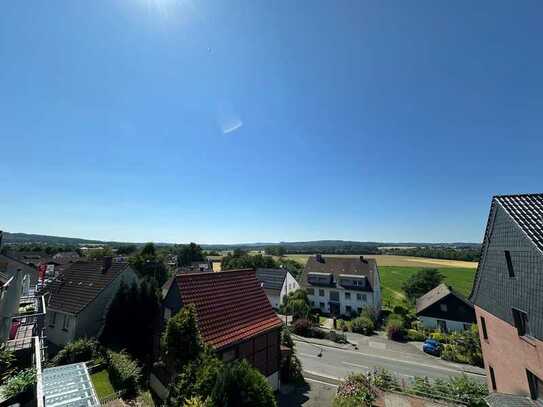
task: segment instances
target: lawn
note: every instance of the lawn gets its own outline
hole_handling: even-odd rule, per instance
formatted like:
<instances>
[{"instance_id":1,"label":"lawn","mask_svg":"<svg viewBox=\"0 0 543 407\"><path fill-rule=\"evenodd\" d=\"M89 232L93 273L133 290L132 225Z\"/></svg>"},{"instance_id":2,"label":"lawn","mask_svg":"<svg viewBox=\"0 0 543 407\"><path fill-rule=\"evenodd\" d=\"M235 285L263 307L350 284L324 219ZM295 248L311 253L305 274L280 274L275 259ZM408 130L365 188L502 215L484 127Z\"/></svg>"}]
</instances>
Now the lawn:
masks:
<instances>
[{"instance_id":1,"label":"lawn","mask_svg":"<svg viewBox=\"0 0 543 407\"><path fill-rule=\"evenodd\" d=\"M111 383L109 376L108 371L104 369L95 373L91 374L91 380L94 386L98 398L102 399L116 392L115 391Z\"/></svg>"},{"instance_id":2,"label":"lawn","mask_svg":"<svg viewBox=\"0 0 543 407\"><path fill-rule=\"evenodd\" d=\"M405 301L405 296L401 287L404 282L411 276L421 269L418 267L408 267L386 266L379 266L383 300L383 306L392 307ZM453 287L454 289L465 297L469 296L472 286L476 269L472 268L437 268L444 277L444 282Z\"/></svg>"}]
</instances>

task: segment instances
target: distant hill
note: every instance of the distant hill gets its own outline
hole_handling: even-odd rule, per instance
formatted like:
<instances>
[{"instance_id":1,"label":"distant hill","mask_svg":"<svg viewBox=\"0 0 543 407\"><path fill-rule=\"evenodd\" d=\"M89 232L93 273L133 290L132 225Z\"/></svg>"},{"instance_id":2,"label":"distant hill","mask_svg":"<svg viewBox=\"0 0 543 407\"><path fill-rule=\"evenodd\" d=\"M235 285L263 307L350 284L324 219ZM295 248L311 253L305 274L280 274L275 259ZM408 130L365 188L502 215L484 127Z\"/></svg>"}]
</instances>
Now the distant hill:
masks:
<instances>
[{"instance_id":1,"label":"distant hill","mask_svg":"<svg viewBox=\"0 0 543 407\"><path fill-rule=\"evenodd\" d=\"M462 242L452 243L418 243L414 242L402 243L368 242L336 240L318 240L314 241L286 242L266 242L230 244L202 244L202 248L206 250L232 250L238 248L248 250L263 250L267 247L274 246L282 246L289 252L316 252L320 251L324 253L329 252L357 252L361 253L374 251L380 248L392 247L397 248L416 248L420 247L443 248L480 249L480 243L466 243ZM3 232L3 244L31 244L54 245L74 245L97 244L105 244L114 246L128 243L124 242L112 241L103 241L99 240L32 234ZM170 245L174 243L158 243L158 245ZM145 243L135 243L140 245Z\"/></svg>"}]
</instances>

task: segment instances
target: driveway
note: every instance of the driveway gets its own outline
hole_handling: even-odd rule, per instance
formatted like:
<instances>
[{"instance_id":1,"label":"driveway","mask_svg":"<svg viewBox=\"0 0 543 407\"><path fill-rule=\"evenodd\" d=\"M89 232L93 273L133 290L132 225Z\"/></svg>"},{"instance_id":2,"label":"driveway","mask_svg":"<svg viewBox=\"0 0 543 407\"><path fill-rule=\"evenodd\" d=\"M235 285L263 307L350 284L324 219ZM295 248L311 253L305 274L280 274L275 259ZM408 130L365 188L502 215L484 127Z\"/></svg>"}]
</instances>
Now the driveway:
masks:
<instances>
[{"instance_id":1,"label":"driveway","mask_svg":"<svg viewBox=\"0 0 543 407\"><path fill-rule=\"evenodd\" d=\"M278 407L293 407L297 406L312 407L331 407L337 388L337 380L324 379L310 374L304 374L306 381L305 385L294 386L288 385L282 385L278 397Z\"/></svg>"}]
</instances>

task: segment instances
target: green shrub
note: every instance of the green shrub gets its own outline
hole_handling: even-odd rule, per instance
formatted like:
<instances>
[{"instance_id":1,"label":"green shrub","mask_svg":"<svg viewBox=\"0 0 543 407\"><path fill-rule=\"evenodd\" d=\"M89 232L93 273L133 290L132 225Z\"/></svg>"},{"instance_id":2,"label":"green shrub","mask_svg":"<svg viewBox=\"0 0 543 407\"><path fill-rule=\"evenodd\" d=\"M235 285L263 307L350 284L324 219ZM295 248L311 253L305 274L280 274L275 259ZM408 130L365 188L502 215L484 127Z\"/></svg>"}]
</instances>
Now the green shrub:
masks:
<instances>
[{"instance_id":1,"label":"green shrub","mask_svg":"<svg viewBox=\"0 0 543 407\"><path fill-rule=\"evenodd\" d=\"M328 339L337 343L343 344L347 343L347 340L345 335L343 334L338 334L334 331L331 331L325 335L326 339Z\"/></svg>"},{"instance_id":2,"label":"green shrub","mask_svg":"<svg viewBox=\"0 0 543 407\"><path fill-rule=\"evenodd\" d=\"M338 387L335 399L334 400L333 407L360 406L371 406L373 402L376 398L376 394L370 382L366 376L362 374L351 373L344 381L342 381Z\"/></svg>"},{"instance_id":3,"label":"green shrub","mask_svg":"<svg viewBox=\"0 0 543 407\"><path fill-rule=\"evenodd\" d=\"M213 405L210 399L208 398L204 400L202 400L202 398L198 396L195 396L188 399L184 402L183 407L213 407Z\"/></svg>"},{"instance_id":4,"label":"green shrub","mask_svg":"<svg viewBox=\"0 0 543 407\"><path fill-rule=\"evenodd\" d=\"M408 329L407 332L407 339L410 341L425 341L427 337L424 333L425 332L418 331L414 329Z\"/></svg>"},{"instance_id":5,"label":"green shrub","mask_svg":"<svg viewBox=\"0 0 543 407\"><path fill-rule=\"evenodd\" d=\"M447 336L445 333L439 332L434 332L430 334L431 339L437 340L443 344L447 343Z\"/></svg>"},{"instance_id":6,"label":"green shrub","mask_svg":"<svg viewBox=\"0 0 543 407\"><path fill-rule=\"evenodd\" d=\"M351 321L351 326L352 332L359 333L366 335L370 335L373 334L375 327L373 321L369 317L365 316L360 316Z\"/></svg>"},{"instance_id":7,"label":"green shrub","mask_svg":"<svg viewBox=\"0 0 543 407\"><path fill-rule=\"evenodd\" d=\"M398 379L387 370L383 368L374 368L368 373L367 377L370 384L382 390L386 390L397 389L399 386Z\"/></svg>"},{"instance_id":8,"label":"green shrub","mask_svg":"<svg viewBox=\"0 0 543 407\"><path fill-rule=\"evenodd\" d=\"M343 320L339 320L338 323L338 329L342 331L343 332L347 332L349 330L349 326L347 322Z\"/></svg>"},{"instance_id":9,"label":"green shrub","mask_svg":"<svg viewBox=\"0 0 543 407\"><path fill-rule=\"evenodd\" d=\"M95 364L99 364L104 362L103 354L99 344L95 339L81 338L67 344L58 353L52 360L51 363L55 366L91 361Z\"/></svg>"},{"instance_id":10,"label":"green shrub","mask_svg":"<svg viewBox=\"0 0 543 407\"><path fill-rule=\"evenodd\" d=\"M139 384L141 379L141 370L136 361L131 358L125 351L119 352L108 351L107 355L108 361L108 369L113 385L116 389L125 390L129 394L136 394L139 388Z\"/></svg>"},{"instance_id":11,"label":"green shrub","mask_svg":"<svg viewBox=\"0 0 543 407\"><path fill-rule=\"evenodd\" d=\"M446 380L438 379L431 381L428 378L416 377L408 391L419 395L423 395L427 397L438 399L446 399L459 401L470 407L483 407L487 405L483 398L488 395L487 384L481 383L464 375L457 377L451 377Z\"/></svg>"},{"instance_id":12,"label":"green shrub","mask_svg":"<svg viewBox=\"0 0 543 407\"><path fill-rule=\"evenodd\" d=\"M481 347L477 328L475 327L470 330L461 332L454 332L446 336L446 344L442 353L441 357L445 360L461 363L465 363L483 367L483 361Z\"/></svg>"},{"instance_id":13,"label":"green shrub","mask_svg":"<svg viewBox=\"0 0 543 407\"><path fill-rule=\"evenodd\" d=\"M216 381L212 393L212 399L215 406L220 407L236 406L241 407L249 406L270 407L276 407L275 397L271 387L264 376L259 371L252 367L245 360L232 362L223 368Z\"/></svg>"},{"instance_id":14,"label":"green shrub","mask_svg":"<svg viewBox=\"0 0 543 407\"><path fill-rule=\"evenodd\" d=\"M377 308L372 306L365 306L359 316L369 318L372 322L374 326L374 329L379 326L379 319L381 311Z\"/></svg>"},{"instance_id":15,"label":"green shrub","mask_svg":"<svg viewBox=\"0 0 543 407\"><path fill-rule=\"evenodd\" d=\"M1 344L0 347L0 383L4 382L4 378L10 375L13 369L12 368L15 361L15 356L13 352L6 349L6 344Z\"/></svg>"},{"instance_id":16,"label":"green shrub","mask_svg":"<svg viewBox=\"0 0 543 407\"><path fill-rule=\"evenodd\" d=\"M294 347L294 343L290 333L290 331L287 327L283 327L281 333L281 343L282 345L292 349Z\"/></svg>"},{"instance_id":17,"label":"green shrub","mask_svg":"<svg viewBox=\"0 0 543 407\"><path fill-rule=\"evenodd\" d=\"M2 396L7 399L14 397L19 394L24 393L33 389L36 383L36 373L34 369L28 369L20 371L6 380L5 385L1 387Z\"/></svg>"}]
</instances>

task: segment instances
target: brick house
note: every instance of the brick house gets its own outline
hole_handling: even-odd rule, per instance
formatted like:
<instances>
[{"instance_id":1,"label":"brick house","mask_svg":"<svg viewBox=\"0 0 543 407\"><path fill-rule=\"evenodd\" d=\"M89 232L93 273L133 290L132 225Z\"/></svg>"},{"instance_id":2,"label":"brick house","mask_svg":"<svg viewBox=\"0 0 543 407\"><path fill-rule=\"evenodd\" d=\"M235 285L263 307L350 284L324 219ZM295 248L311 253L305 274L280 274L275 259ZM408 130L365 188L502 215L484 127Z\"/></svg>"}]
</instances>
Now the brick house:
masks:
<instances>
[{"instance_id":1,"label":"brick house","mask_svg":"<svg viewBox=\"0 0 543 407\"><path fill-rule=\"evenodd\" d=\"M482 254L470 299L474 303L487 376L488 387L492 393L487 400L490 406L514 405L535 405L531 400L538 400L537 406L543 399L543 194L495 196L492 201L482 249Z\"/></svg>"},{"instance_id":2,"label":"brick house","mask_svg":"<svg viewBox=\"0 0 543 407\"><path fill-rule=\"evenodd\" d=\"M300 279L302 288L306 290L312 308L331 315L350 315L354 313L360 313L364 307L372 307L380 312L381 307L381 291L379 273L375 259L366 259L362 256L356 257L332 257L318 255L309 257Z\"/></svg>"},{"instance_id":3,"label":"brick house","mask_svg":"<svg viewBox=\"0 0 543 407\"><path fill-rule=\"evenodd\" d=\"M274 390L279 388L280 334L282 323L273 310L261 285L257 280L255 270L230 270L221 272L182 273L169 280L164 289L165 296L163 303L164 322L186 305L194 303L199 331L204 342L214 348L220 358L226 362L238 359L246 359L265 376Z\"/></svg>"}]
</instances>

